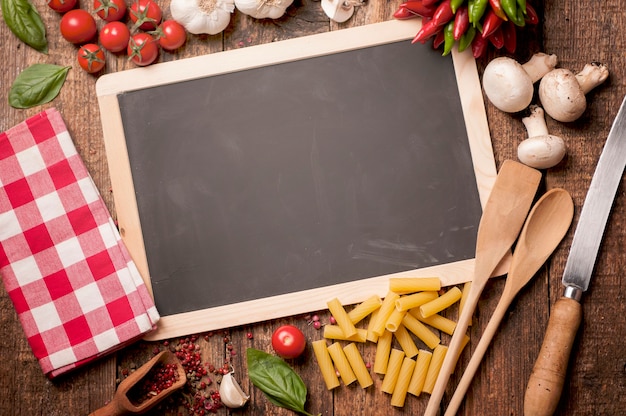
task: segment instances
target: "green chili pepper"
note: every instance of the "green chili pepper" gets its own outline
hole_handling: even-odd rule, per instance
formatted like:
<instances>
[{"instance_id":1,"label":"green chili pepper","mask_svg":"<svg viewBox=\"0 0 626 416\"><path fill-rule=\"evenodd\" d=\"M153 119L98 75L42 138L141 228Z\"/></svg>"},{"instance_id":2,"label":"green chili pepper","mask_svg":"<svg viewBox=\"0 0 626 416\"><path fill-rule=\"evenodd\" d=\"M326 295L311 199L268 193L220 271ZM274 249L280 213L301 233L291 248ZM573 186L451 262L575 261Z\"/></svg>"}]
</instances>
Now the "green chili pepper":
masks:
<instances>
[{"instance_id":1,"label":"green chili pepper","mask_svg":"<svg viewBox=\"0 0 626 416\"><path fill-rule=\"evenodd\" d=\"M444 26L444 50L442 55L445 56L449 54L455 42L454 35L454 19Z\"/></svg>"},{"instance_id":2,"label":"green chili pepper","mask_svg":"<svg viewBox=\"0 0 626 416\"><path fill-rule=\"evenodd\" d=\"M517 8L517 0L501 0L502 7L506 14L509 19L516 25L522 27L525 25L524 13L521 8Z\"/></svg>"},{"instance_id":3,"label":"green chili pepper","mask_svg":"<svg viewBox=\"0 0 626 416\"><path fill-rule=\"evenodd\" d=\"M523 15L526 15L526 0L517 0L517 4L520 10L521 10Z\"/></svg>"},{"instance_id":4,"label":"green chili pepper","mask_svg":"<svg viewBox=\"0 0 626 416\"><path fill-rule=\"evenodd\" d=\"M477 30L474 26L469 26L467 30L461 37L459 40L458 51L462 52L470 46L475 36L476 36Z\"/></svg>"},{"instance_id":5,"label":"green chili pepper","mask_svg":"<svg viewBox=\"0 0 626 416\"><path fill-rule=\"evenodd\" d=\"M473 23L472 19L474 6L475 6L475 0L469 0L468 3L468 10L469 22L472 23Z\"/></svg>"},{"instance_id":6,"label":"green chili pepper","mask_svg":"<svg viewBox=\"0 0 626 416\"><path fill-rule=\"evenodd\" d=\"M470 13L470 21L475 27L479 24L486 10L489 0L476 0L473 8Z\"/></svg>"},{"instance_id":7,"label":"green chili pepper","mask_svg":"<svg viewBox=\"0 0 626 416\"><path fill-rule=\"evenodd\" d=\"M451 4L450 5L453 12L453 13L457 13L456 12L459 8L465 1L466 0L451 0Z\"/></svg>"}]
</instances>

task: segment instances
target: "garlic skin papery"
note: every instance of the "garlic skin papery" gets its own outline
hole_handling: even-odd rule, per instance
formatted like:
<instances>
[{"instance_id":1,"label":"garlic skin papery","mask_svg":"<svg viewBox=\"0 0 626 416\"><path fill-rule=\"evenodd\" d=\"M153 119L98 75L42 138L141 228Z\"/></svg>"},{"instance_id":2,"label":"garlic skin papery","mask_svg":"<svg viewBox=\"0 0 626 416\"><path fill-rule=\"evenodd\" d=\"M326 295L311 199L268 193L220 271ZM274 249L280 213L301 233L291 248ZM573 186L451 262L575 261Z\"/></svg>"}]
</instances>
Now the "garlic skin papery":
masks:
<instances>
[{"instance_id":1,"label":"garlic skin papery","mask_svg":"<svg viewBox=\"0 0 626 416\"><path fill-rule=\"evenodd\" d=\"M234 0L171 0L170 9L173 19L183 25L187 31L193 34L205 34L214 35L223 31L228 25L230 21L231 15L235 7Z\"/></svg>"},{"instance_id":2,"label":"garlic skin papery","mask_svg":"<svg viewBox=\"0 0 626 416\"><path fill-rule=\"evenodd\" d=\"M224 405L230 408L239 408L244 406L248 401L250 396L243 391L232 375L232 373L227 373L222 378L219 391L221 400Z\"/></svg>"},{"instance_id":3,"label":"garlic skin papery","mask_svg":"<svg viewBox=\"0 0 626 416\"><path fill-rule=\"evenodd\" d=\"M281 17L285 14L286 10L293 2L293 0L235 0L235 5L238 10L245 14L257 19L269 18L272 19L277 19Z\"/></svg>"}]
</instances>

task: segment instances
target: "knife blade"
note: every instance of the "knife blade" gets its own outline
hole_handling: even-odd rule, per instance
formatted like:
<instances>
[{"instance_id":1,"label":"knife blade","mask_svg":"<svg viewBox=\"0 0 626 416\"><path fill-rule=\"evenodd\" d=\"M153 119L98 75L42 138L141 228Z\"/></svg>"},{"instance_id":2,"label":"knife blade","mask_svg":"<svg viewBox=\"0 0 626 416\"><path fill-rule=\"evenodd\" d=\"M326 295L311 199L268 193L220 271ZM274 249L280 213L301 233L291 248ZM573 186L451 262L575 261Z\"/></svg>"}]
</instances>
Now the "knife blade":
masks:
<instances>
[{"instance_id":1,"label":"knife blade","mask_svg":"<svg viewBox=\"0 0 626 416\"><path fill-rule=\"evenodd\" d=\"M548 416L554 413L558 404L564 383L570 354L578 328L582 319L582 307L580 303L583 292L588 289L606 225L626 163L626 96L616 116L601 154L582 208L564 271L562 281L564 288L563 296L556 302L552 309L543 343L531 374L524 398L524 416Z\"/></svg>"}]
</instances>

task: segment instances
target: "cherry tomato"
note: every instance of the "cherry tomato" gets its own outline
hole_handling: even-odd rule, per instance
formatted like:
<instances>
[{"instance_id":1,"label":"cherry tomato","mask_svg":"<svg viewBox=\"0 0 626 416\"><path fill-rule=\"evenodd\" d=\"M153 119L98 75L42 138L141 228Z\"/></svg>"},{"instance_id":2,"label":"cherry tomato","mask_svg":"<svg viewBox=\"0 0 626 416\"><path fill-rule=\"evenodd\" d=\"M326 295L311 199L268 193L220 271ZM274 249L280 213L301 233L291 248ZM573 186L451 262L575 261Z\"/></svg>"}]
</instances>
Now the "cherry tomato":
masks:
<instances>
[{"instance_id":1,"label":"cherry tomato","mask_svg":"<svg viewBox=\"0 0 626 416\"><path fill-rule=\"evenodd\" d=\"M296 358L302 354L306 346L306 339L303 333L296 327L292 325L284 325L275 330L272 336L272 344L273 348L278 355L283 358L288 359Z\"/></svg>"},{"instance_id":2,"label":"cherry tomato","mask_svg":"<svg viewBox=\"0 0 626 416\"><path fill-rule=\"evenodd\" d=\"M74 8L77 2L77 0L48 0L47 5L53 10L59 13L64 13Z\"/></svg>"},{"instance_id":3,"label":"cherry tomato","mask_svg":"<svg viewBox=\"0 0 626 416\"><path fill-rule=\"evenodd\" d=\"M161 22L162 18L162 12L159 6L152 0L134 0L132 5L130 7L130 18L134 25L134 29L138 28L144 30L155 30Z\"/></svg>"},{"instance_id":4,"label":"cherry tomato","mask_svg":"<svg viewBox=\"0 0 626 416\"><path fill-rule=\"evenodd\" d=\"M181 47L185 43L187 34L185 28L179 23L174 20L164 20L157 30L157 37L160 45L163 49L171 51Z\"/></svg>"},{"instance_id":5,"label":"cherry tomato","mask_svg":"<svg viewBox=\"0 0 626 416\"><path fill-rule=\"evenodd\" d=\"M100 44L106 49L112 52L119 52L125 50L128 46L130 36L130 32L128 28L124 23L117 21L107 23L103 26L100 32L99 37Z\"/></svg>"},{"instance_id":6,"label":"cherry tomato","mask_svg":"<svg viewBox=\"0 0 626 416\"><path fill-rule=\"evenodd\" d=\"M130 38L127 49L127 53L130 59L136 64L140 66L146 66L151 64L157 59L159 50L157 41L150 34L143 32L133 34Z\"/></svg>"},{"instance_id":7,"label":"cherry tomato","mask_svg":"<svg viewBox=\"0 0 626 416\"><path fill-rule=\"evenodd\" d=\"M109 22L114 21L119 21L123 19L126 13L127 8L125 0L94 0L94 12L102 19Z\"/></svg>"},{"instance_id":8,"label":"cherry tomato","mask_svg":"<svg viewBox=\"0 0 626 416\"><path fill-rule=\"evenodd\" d=\"M60 30L63 37L69 42L77 44L85 43L94 38L96 34L97 30L96 22L90 13L82 9L73 9L64 14L60 23Z\"/></svg>"},{"instance_id":9,"label":"cherry tomato","mask_svg":"<svg viewBox=\"0 0 626 416\"><path fill-rule=\"evenodd\" d=\"M103 69L105 65L105 54L103 50L96 44L89 43L81 46L78 51L77 55L77 59L79 64L86 72L91 73L95 73Z\"/></svg>"}]
</instances>

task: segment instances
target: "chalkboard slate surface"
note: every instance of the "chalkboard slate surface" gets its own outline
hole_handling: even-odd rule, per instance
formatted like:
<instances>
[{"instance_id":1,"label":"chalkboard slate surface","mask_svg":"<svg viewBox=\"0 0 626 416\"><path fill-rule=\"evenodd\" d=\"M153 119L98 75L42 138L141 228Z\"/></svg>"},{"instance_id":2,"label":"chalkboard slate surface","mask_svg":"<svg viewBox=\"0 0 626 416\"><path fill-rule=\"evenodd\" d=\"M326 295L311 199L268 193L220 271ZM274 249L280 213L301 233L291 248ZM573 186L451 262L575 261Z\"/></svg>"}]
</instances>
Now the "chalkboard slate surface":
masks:
<instances>
[{"instance_id":1,"label":"chalkboard slate surface","mask_svg":"<svg viewBox=\"0 0 626 416\"><path fill-rule=\"evenodd\" d=\"M481 213L481 198L455 68L450 59L404 39L383 43L161 84L116 94L152 290L159 312L165 317L238 305L245 309L246 302L266 299L269 308L291 293L319 293L317 302L335 297L315 289L363 283L368 279L469 260L474 256L475 240Z\"/></svg>"}]
</instances>

